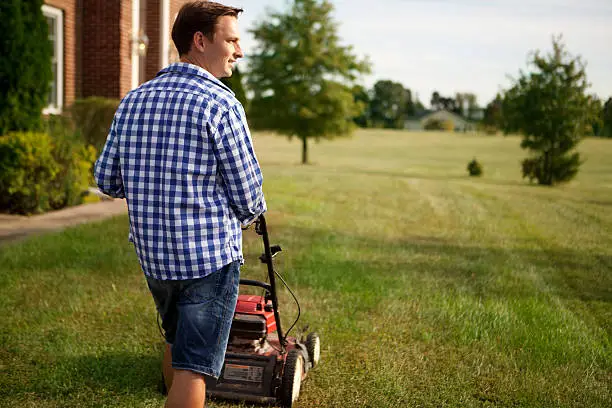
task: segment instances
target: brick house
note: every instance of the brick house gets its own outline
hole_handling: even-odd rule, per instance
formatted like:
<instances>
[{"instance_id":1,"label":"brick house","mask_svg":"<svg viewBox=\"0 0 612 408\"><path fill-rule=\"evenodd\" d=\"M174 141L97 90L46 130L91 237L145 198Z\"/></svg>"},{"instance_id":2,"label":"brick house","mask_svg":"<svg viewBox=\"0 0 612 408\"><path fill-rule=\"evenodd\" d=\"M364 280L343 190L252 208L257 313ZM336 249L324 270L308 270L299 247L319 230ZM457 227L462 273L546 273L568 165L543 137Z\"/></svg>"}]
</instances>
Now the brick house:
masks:
<instances>
[{"instance_id":1,"label":"brick house","mask_svg":"<svg viewBox=\"0 0 612 408\"><path fill-rule=\"evenodd\" d=\"M42 10L49 24L49 37L54 46L53 61L54 77L46 113L60 113L64 107L71 105L75 99L91 96L100 96L112 98L121 98L130 90L153 77L160 69L179 58L170 38L172 24L181 6L186 0L45 0Z\"/></svg>"}]
</instances>

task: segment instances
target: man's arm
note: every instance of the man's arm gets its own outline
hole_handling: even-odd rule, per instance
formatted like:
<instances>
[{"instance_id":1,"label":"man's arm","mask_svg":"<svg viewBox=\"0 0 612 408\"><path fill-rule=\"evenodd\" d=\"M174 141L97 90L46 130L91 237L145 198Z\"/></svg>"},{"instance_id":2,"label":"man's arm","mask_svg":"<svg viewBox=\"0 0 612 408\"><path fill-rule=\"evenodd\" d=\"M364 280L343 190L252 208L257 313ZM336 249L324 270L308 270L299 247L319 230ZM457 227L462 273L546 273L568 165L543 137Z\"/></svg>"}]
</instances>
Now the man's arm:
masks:
<instances>
[{"instance_id":1,"label":"man's arm","mask_svg":"<svg viewBox=\"0 0 612 408\"><path fill-rule=\"evenodd\" d=\"M121 172L118 151L118 142L116 130L116 122L114 118L108 136L102 152L95 165L94 175L97 185L103 193L115 198L125 198L124 187Z\"/></svg>"},{"instance_id":2,"label":"man's arm","mask_svg":"<svg viewBox=\"0 0 612 408\"><path fill-rule=\"evenodd\" d=\"M243 225L247 225L254 221L259 215L266 211L266 204L263 193L262 186L263 179L258 161L255 155L247 122L242 107L238 104L229 110L222 118L218 128L218 139L216 139L216 151L219 169L224 183L224 187L232 209L239 220Z\"/></svg>"}]
</instances>

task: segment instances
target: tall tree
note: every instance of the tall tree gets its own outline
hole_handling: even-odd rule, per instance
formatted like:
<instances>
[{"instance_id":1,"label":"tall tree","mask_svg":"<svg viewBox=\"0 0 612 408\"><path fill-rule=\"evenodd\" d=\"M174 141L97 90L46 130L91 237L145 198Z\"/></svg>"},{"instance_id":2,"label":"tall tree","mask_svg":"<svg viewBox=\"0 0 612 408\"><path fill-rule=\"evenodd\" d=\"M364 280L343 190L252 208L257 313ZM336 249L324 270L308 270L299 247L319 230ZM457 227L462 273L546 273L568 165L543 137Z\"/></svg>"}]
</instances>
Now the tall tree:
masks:
<instances>
[{"instance_id":1,"label":"tall tree","mask_svg":"<svg viewBox=\"0 0 612 408\"><path fill-rule=\"evenodd\" d=\"M352 47L340 45L336 24L332 18L333 4L326 0L293 0L288 10L284 12L272 12L251 31L255 38L257 45L250 58L249 86L254 93L250 108L251 119L255 128L272 130L289 137L298 137L302 142L302 163L308 163L308 139L329 138L350 134L355 127L352 119L360 114L360 104L355 101L351 88L360 75L369 72L370 64L365 60L361 60L353 54Z\"/></svg>"},{"instance_id":2,"label":"tall tree","mask_svg":"<svg viewBox=\"0 0 612 408\"><path fill-rule=\"evenodd\" d=\"M244 88L243 83L242 76L240 71L237 66L233 71L233 73L231 77L222 78L221 81L232 90L235 94L236 98L240 101L244 108L244 109L248 111L248 102Z\"/></svg>"},{"instance_id":3,"label":"tall tree","mask_svg":"<svg viewBox=\"0 0 612 408\"><path fill-rule=\"evenodd\" d=\"M492 131L496 130L496 129L501 127L502 123L502 102L503 100L499 92L494 99L487 105L484 111L483 124L491 128Z\"/></svg>"},{"instance_id":4,"label":"tall tree","mask_svg":"<svg viewBox=\"0 0 612 408\"><path fill-rule=\"evenodd\" d=\"M417 93L417 95L415 97L413 105L414 107L414 114L416 114L425 110L425 107L419 98Z\"/></svg>"},{"instance_id":5,"label":"tall tree","mask_svg":"<svg viewBox=\"0 0 612 408\"><path fill-rule=\"evenodd\" d=\"M0 31L3 37L0 44L0 135L12 130L27 130L39 128L42 110L47 104L47 98L52 77L51 63L52 49L49 39L49 27L41 11L42 0L1 0L0 5Z\"/></svg>"},{"instance_id":6,"label":"tall tree","mask_svg":"<svg viewBox=\"0 0 612 408\"><path fill-rule=\"evenodd\" d=\"M612 138L612 97L608 98L603 107L602 121L603 123L602 136Z\"/></svg>"},{"instance_id":7,"label":"tall tree","mask_svg":"<svg viewBox=\"0 0 612 408\"><path fill-rule=\"evenodd\" d=\"M369 106L371 101L370 96L368 92L363 86L359 85L354 85L352 91L354 100L359 106L360 114L353 118L356 125L363 128L370 127L371 125L371 118Z\"/></svg>"},{"instance_id":8,"label":"tall tree","mask_svg":"<svg viewBox=\"0 0 612 408\"><path fill-rule=\"evenodd\" d=\"M462 115L462 112L460 107L455 99L451 97L441 97L440 100L442 108L446 110L457 114Z\"/></svg>"},{"instance_id":9,"label":"tall tree","mask_svg":"<svg viewBox=\"0 0 612 408\"><path fill-rule=\"evenodd\" d=\"M604 103L600 99L596 98L593 102L594 104L594 108L596 112L595 116L591 124L591 131L586 134L588 135L605 137L604 118Z\"/></svg>"},{"instance_id":10,"label":"tall tree","mask_svg":"<svg viewBox=\"0 0 612 408\"><path fill-rule=\"evenodd\" d=\"M506 131L518 131L524 135L520 146L530 151L531 156L523 161L523 176L535 179L542 185L552 185L571 180L577 173L581 164L580 154L573 151L588 131L597 111L594 97L586 92L590 85L587 81L584 64L580 57L574 57L567 52L561 38L556 36L553 40L553 51L545 56L538 51L534 52L531 59L532 71L527 73L521 71L513 87L506 92L502 106Z\"/></svg>"},{"instance_id":11,"label":"tall tree","mask_svg":"<svg viewBox=\"0 0 612 408\"><path fill-rule=\"evenodd\" d=\"M477 119L476 114L480 109L477 102L477 98L475 94L471 93L464 93L467 105L467 115L466 115L468 119L473 120Z\"/></svg>"},{"instance_id":12,"label":"tall tree","mask_svg":"<svg viewBox=\"0 0 612 408\"><path fill-rule=\"evenodd\" d=\"M404 104L403 111L404 116L412 116L416 114L417 108L415 101L413 99L412 92L409 88L405 88L405 92L404 90L405 95L404 100L405 100Z\"/></svg>"},{"instance_id":13,"label":"tall tree","mask_svg":"<svg viewBox=\"0 0 612 408\"><path fill-rule=\"evenodd\" d=\"M394 82L390 80L379 80L374 84L369 108L370 116L374 126L389 128L402 128L404 119L408 109L415 110L410 106L411 102L407 99L411 97L411 93L405 89L401 83Z\"/></svg>"},{"instance_id":14,"label":"tall tree","mask_svg":"<svg viewBox=\"0 0 612 408\"><path fill-rule=\"evenodd\" d=\"M462 110L461 109L456 98L461 95L461 102L463 98L462 94L457 94L455 97L445 97L441 95L437 90L432 93L431 102L430 100L431 109L436 111L441 110L445 110L456 113L461 115Z\"/></svg>"},{"instance_id":15,"label":"tall tree","mask_svg":"<svg viewBox=\"0 0 612 408\"><path fill-rule=\"evenodd\" d=\"M455 107L458 114L462 116L466 116L467 110L467 100L465 97L466 94L462 93L456 93L455 100Z\"/></svg>"},{"instance_id":16,"label":"tall tree","mask_svg":"<svg viewBox=\"0 0 612 408\"><path fill-rule=\"evenodd\" d=\"M434 91L431 98L430 103L431 109L436 111L442 109L441 103L440 98L441 100L441 97L438 91Z\"/></svg>"},{"instance_id":17,"label":"tall tree","mask_svg":"<svg viewBox=\"0 0 612 408\"><path fill-rule=\"evenodd\" d=\"M455 99L454 112L469 119L475 119L474 117L476 113L479 109L477 102L477 98L475 94L467 92L461 93L456 93Z\"/></svg>"}]
</instances>

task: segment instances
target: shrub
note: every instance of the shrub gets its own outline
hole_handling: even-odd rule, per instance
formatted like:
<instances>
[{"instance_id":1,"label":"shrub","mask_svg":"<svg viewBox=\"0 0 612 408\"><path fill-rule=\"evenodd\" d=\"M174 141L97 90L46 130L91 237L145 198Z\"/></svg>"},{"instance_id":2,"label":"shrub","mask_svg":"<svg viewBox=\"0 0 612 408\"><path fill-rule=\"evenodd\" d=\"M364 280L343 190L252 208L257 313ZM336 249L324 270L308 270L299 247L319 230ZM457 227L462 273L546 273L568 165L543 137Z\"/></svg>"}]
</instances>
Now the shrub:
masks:
<instances>
[{"instance_id":1,"label":"shrub","mask_svg":"<svg viewBox=\"0 0 612 408\"><path fill-rule=\"evenodd\" d=\"M424 129L427 130L451 131L455 130L454 129L454 125L452 121L432 118L432 119L427 120L425 124L424 125Z\"/></svg>"},{"instance_id":2,"label":"shrub","mask_svg":"<svg viewBox=\"0 0 612 408\"><path fill-rule=\"evenodd\" d=\"M97 151L101 151L105 143L112 120L119 103L117 100L100 97L90 97L75 101L70 110L71 115L77 128L86 144L94 146Z\"/></svg>"},{"instance_id":3,"label":"shrub","mask_svg":"<svg viewBox=\"0 0 612 408\"><path fill-rule=\"evenodd\" d=\"M96 153L93 147L84 145L76 133L67 128L61 134L56 127L54 137L42 132L19 132L11 133L0 139L0 211L23 214L39 213L49 210L82 203L83 195L90 183L92 166Z\"/></svg>"},{"instance_id":4,"label":"shrub","mask_svg":"<svg viewBox=\"0 0 612 408\"><path fill-rule=\"evenodd\" d=\"M64 116L50 116L46 122L48 131L54 143L53 156L59 166L60 170L50 185L49 205L51 209L58 209L83 203L84 199L83 194L93 182L93 177L91 171L92 165L96 158L96 149L92 146L84 143L80 134L70 119Z\"/></svg>"},{"instance_id":5,"label":"shrub","mask_svg":"<svg viewBox=\"0 0 612 408\"><path fill-rule=\"evenodd\" d=\"M36 132L13 132L0 139L0 210L15 213L27 214L44 211L49 208L49 185L60 171L59 166L53 157L53 147L51 139L48 134Z\"/></svg>"},{"instance_id":6,"label":"shrub","mask_svg":"<svg viewBox=\"0 0 612 408\"><path fill-rule=\"evenodd\" d=\"M443 130L448 131L450 132L455 130L454 122L450 120L443 120L442 123Z\"/></svg>"},{"instance_id":7,"label":"shrub","mask_svg":"<svg viewBox=\"0 0 612 408\"><path fill-rule=\"evenodd\" d=\"M40 116L42 110L47 104L47 96L52 75L51 61L52 55L52 48L48 36L49 28L41 10L43 0L1 0L0 5L0 28L3 38L0 42L0 101L0 136L10 131L38 130L40 126Z\"/></svg>"},{"instance_id":8,"label":"shrub","mask_svg":"<svg viewBox=\"0 0 612 408\"><path fill-rule=\"evenodd\" d=\"M491 125L485 124L481 122L477 127L478 131L492 136L496 135L498 133L498 129L495 125Z\"/></svg>"},{"instance_id":9,"label":"shrub","mask_svg":"<svg viewBox=\"0 0 612 408\"><path fill-rule=\"evenodd\" d=\"M473 160L468 163L467 168L468 171L470 176L481 176L483 172L483 169L481 164L474 158Z\"/></svg>"},{"instance_id":10,"label":"shrub","mask_svg":"<svg viewBox=\"0 0 612 408\"><path fill-rule=\"evenodd\" d=\"M424 129L427 130L444 130L442 120L436 119L428 119L424 125Z\"/></svg>"}]
</instances>

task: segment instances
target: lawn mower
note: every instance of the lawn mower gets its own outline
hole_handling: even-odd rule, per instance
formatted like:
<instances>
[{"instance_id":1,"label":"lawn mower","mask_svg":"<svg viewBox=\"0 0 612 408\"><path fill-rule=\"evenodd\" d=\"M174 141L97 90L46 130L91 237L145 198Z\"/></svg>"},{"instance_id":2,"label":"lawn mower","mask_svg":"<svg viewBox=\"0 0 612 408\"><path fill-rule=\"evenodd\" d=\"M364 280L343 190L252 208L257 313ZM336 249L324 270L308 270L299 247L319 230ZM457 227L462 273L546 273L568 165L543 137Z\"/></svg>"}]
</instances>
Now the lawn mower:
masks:
<instances>
[{"instance_id":1,"label":"lawn mower","mask_svg":"<svg viewBox=\"0 0 612 408\"><path fill-rule=\"evenodd\" d=\"M301 384L310 369L317 365L320 359L320 339L317 333L312 332L299 340L288 335L300 318L300 308L297 299L280 274L273 269L273 257L282 250L278 245L270 246L265 217L261 214L255 222L255 232L263 238L264 253L258 259L266 265L269 283L250 279L240 279L240 285L261 289L264 295L240 294L233 319L224 363L219 380L206 376L206 387L207 397L240 400L268 404L275 404L285 407L292 407L299 396ZM277 276L281 280L296 301L298 312L296 320L286 332L282 331L278 305L276 280Z\"/></svg>"}]
</instances>

